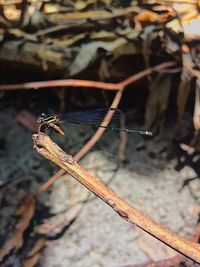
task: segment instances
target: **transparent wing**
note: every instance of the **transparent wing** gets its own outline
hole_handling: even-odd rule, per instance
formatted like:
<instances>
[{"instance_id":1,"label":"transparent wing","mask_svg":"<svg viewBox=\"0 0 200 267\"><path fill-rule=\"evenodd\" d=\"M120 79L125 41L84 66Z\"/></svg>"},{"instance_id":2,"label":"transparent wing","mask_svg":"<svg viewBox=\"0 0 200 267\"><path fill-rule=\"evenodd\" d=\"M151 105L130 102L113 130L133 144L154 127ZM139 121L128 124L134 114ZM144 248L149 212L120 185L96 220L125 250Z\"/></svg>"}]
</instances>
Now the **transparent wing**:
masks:
<instances>
[{"instance_id":1,"label":"transparent wing","mask_svg":"<svg viewBox=\"0 0 200 267\"><path fill-rule=\"evenodd\" d=\"M119 119L122 113L119 109L94 109L94 110L78 112L71 112L58 115L61 121L66 121L74 123L82 123L93 124L95 125L100 123L108 112L114 112L112 119L113 120Z\"/></svg>"}]
</instances>

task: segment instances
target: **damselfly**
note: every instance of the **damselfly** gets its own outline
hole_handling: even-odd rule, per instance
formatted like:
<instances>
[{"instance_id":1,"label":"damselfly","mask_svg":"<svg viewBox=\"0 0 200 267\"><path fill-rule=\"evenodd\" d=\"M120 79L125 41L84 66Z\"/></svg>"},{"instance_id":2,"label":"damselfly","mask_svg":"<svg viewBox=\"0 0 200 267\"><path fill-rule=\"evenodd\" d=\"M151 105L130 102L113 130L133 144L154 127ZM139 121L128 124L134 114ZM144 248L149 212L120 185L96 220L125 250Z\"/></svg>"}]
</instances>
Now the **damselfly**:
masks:
<instances>
[{"instance_id":1,"label":"damselfly","mask_svg":"<svg viewBox=\"0 0 200 267\"><path fill-rule=\"evenodd\" d=\"M111 108L112 109L97 109L88 111L74 112L70 112L62 114L59 114L47 115L43 113L38 117L37 121L40 125L38 130L44 132L48 129L53 129L63 135L64 135L64 133L59 126L61 124L67 122L76 124L80 124L97 128L104 128L109 130L118 131L123 131L129 133L136 133L141 135L152 136L152 132L145 130L139 130L124 128L115 127L102 125L103 122L107 122L104 119L107 113L112 112L112 120L115 119L120 118L120 117L122 113L119 109L115 109Z\"/></svg>"}]
</instances>

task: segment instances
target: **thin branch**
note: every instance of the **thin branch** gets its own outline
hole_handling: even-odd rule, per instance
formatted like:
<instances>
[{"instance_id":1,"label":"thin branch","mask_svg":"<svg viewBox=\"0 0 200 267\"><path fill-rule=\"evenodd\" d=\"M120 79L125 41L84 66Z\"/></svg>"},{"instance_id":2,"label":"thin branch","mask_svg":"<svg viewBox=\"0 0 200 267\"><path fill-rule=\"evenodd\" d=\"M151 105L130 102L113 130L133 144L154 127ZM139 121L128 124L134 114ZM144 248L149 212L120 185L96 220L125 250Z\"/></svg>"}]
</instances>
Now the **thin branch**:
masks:
<instances>
[{"instance_id":1,"label":"thin branch","mask_svg":"<svg viewBox=\"0 0 200 267\"><path fill-rule=\"evenodd\" d=\"M48 88L53 87L80 87L93 88L116 91L120 90L139 79L151 74L153 72L159 71L162 69L164 69L175 65L175 62L165 62L160 64L156 66L143 71L131 76L123 81L118 83L108 83L96 81L73 79L53 80L48 81L32 82L17 84L10 84L0 85L0 90L4 90L7 91L11 90L32 89Z\"/></svg>"},{"instance_id":2,"label":"thin branch","mask_svg":"<svg viewBox=\"0 0 200 267\"><path fill-rule=\"evenodd\" d=\"M67 154L55 143L45 134L42 133L33 135L34 148L40 155L53 162L59 166L71 175L78 181L82 184L111 207L124 219L134 224L170 247L174 249L188 258L200 264L200 245L190 241L188 241L180 237L163 226L157 223L153 220L139 211L121 198L109 189L103 185L100 181L85 170L75 162L71 156Z\"/></svg>"}]
</instances>

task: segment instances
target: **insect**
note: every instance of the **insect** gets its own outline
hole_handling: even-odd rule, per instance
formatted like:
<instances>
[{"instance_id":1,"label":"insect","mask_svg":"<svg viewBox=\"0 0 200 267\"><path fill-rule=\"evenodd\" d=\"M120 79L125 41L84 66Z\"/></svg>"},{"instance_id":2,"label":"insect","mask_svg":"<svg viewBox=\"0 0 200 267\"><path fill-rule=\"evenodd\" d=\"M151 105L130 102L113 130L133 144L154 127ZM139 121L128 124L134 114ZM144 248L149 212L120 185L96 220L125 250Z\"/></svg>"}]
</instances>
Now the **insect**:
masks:
<instances>
[{"instance_id":1,"label":"insect","mask_svg":"<svg viewBox=\"0 0 200 267\"><path fill-rule=\"evenodd\" d=\"M151 136L153 136L151 132L146 130L142 130L123 128L108 126L103 125L103 122L105 122L104 118L108 112L112 112L113 116L112 115L112 120L120 117L122 113L120 109L109 108L111 109L96 109L87 111L75 112L71 112L60 114L47 115L43 113L38 117L37 121L40 125L39 127L39 131L44 132L48 130L49 129L53 129L57 132L63 135L64 135L64 133L60 127L59 128L60 124L65 123L71 123L83 125L90 126L97 128L102 128L115 131L123 131L129 133L134 133L142 135Z\"/></svg>"}]
</instances>

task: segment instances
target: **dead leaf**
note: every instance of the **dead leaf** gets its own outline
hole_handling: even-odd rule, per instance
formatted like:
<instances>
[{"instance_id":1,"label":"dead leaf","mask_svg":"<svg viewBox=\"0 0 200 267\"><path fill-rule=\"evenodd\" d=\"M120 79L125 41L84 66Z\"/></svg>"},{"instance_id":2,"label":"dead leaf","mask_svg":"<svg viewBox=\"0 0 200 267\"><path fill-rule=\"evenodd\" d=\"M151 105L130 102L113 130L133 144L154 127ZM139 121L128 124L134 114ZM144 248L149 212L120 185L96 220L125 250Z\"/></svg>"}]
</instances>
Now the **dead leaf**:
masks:
<instances>
[{"instance_id":1,"label":"dead leaf","mask_svg":"<svg viewBox=\"0 0 200 267\"><path fill-rule=\"evenodd\" d=\"M104 42L102 41L96 41L90 42L81 46L81 49L79 49L74 61L71 64L69 71L70 76L75 75L80 72L87 68L87 67L95 61L98 55L97 51L101 48L109 53L115 53L115 51L119 51L119 49L124 47L128 44L127 38L130 39L134 39L139 33L139 31L136 31L129 29L129 31L124 34L124 38L116 38L115 40L111 41Z\"/></svg>"},{"instance_id":2,"label":"dead leaf","mask_svg":"<svg viewBox=\"0 0 200 267\"><path fill-rule=\"evenodd\" d=\"M63 228L65 227L76 218L79 214L83 206L83 203L80 203L73 206L66 212L59 214L55 216L48 220L45 220L44 223L36 227L35 226L35 231L40 234L51 235L55 235L62 231Z\"/></svg>"},{"instance_id":3,"label":"dead leaf","mask_svg":"<svg viewBox=\"0 0 200 267\"><path fill-rule=\"evenodd\" d=\"M165 113L168 105L168 99L170 91L171 85L171 76L168 74L158 74L157 78L155 80L151 85L150 88L150 92L147 103L146 107L145 118L145 127L148 129L153 128L153 131L160 130L161 130L163 126Z\"/></svg>"},{"instance_id":4,"label":"dead leaf","mask_svg":"<svg viewBox=\"0 0 200 267\"><path fill-rule=\"evenodd\" d=\"M22 247L23 243L23 236L24 232L27 228L28 227L30 222L33 217L35 210L35 203L36 201L34 197L32 196L28 196L23 202L16 212L16 215L20 217L19 221L16 226L15 229L13 236L9 241L8 239L2 248L1 247L0 254L0 261L2 261L5 256L12 250L17 250Z\"/></svg>"},{"instance_id":5,"label":"dead leaf","mask_svg":"<svg viewBox=\"0 0 200 267\"><path fill-rule=\"evenodd\" d=\"M135 17L135 21L140 23L142 26L146 26L144 25L151 23L149 22L153 22L162 23L166 21L168 17L168 14L166 13L161 15L157 13L153 12L149 10L143 9L145 10L143 10L136 16Z\"/></svg>"},{"instance_id":6,"label":"dead leaf","mask_svg":"<svg viewBox=\"0 0 200 267\"><path fill-rule=\"evenodd\" d=\"M190 51L190 49L188 45L184 44L182 44L182 51L185 53L189 53Z\"/></svg>"},{"instance_id":7,"label":"dead leaf","mask_svg":"<svg viewBox=\"0 0 200 267\"><path fill-rule=\"evenodd\" d=\"M16 7L13 3L13 5L6 6L4 9L4 14L7 19L11 21L14 21L19 19L21 14L21 12L18 8L17 10Z\"/></svg>"},{"instance_id":8,"label":"dead leaf","mask_svg":"<svg viewBox=\"0 0 200 267\"><path fill-rule=\"evenodd\" d=\"M190 91L191 87L190 83L191 79L191 76L184 70L183 69L181 76L181 81L179 85L177 96L177 118L178 120L181 119L182 115L184 114L185 108Z\"/></svg>"},{"instance_id":9,"label":"dead leaf","mask_svg":"<svg viewBox=\"0 0 200 267\"><path fill-rule=\"evenodd\" d=\"M112 6L112 12L108 11L107 9L103 10L92 10L85 12L71 12L54 14L54 13L49 16L49 20L55 23L68 23L72 21L82 20L84 21L89 19L93 20L97 21L95 20L111 19L117 17L125 16L132 13L133 12L139 12L140 8L139 8L135 5L129 7L121 9L122 8L113 8Z\"/></svg>"},{"instance_id":10,"label":"dead leaf","mask_svg":"<svg viewBox=\"0 0 200 267\"><path fill-rule=\"evenodd\" d=\"M191 41L191 39L199 39L199 32L198 28L199 24L199 12L195 5L187 5L181 10L180 11L180 7L183 7L183 5L177 4L176 8L174 5L174 9L176 9L178 16L179 14L179 19L174 19L170 21L166 24L166 27L171 29L176 32L184 32L184 37L185 41ZM191 23L192 21L192 25Z\"/></svg>"},{"instance_id":11,"label":"dead leaf","mask_svg":"<svg viewBox=\"0 0 200 267\"><path fill-rule=\"evenodd\" d=\"M40 240L37 240L34 246L30 252L29 253L27 257L24 261L22 265L24 267L31 267L35 266L39 261L40 257L41 252L40 254L41 249L42 249L47 245L48 241L46 239L42 238L38 239Z\"/></svg>"},{"instance_id":12,"label":"dead leaf","mask_svg":"<svg viewBox=\"0 0 200 267\"><path fill-rule=\"evenodd\" d=\"M37 240L34 246L28 254L27 258L28 257L32 257L42 249L48 242L45 238L41 238Z\"/></svg>"},{"instance_id":13,"label":"dead leaf","mask_svg":"<svg viewBox=\"0 0 200 267\"><path fill-rule=\"evenodd\" d=\"M46 14L49 13L54 13L62 11L60 9L60 5L53 3L46 3L44 6L44 11Z\"/></svg>"},{"instance_id":14,"label":"dead leaf","mask_svg":"<svg viewBox=\"0 0 200 267\"><path fill-rule=\"evenodd\" d=\"M40 257L40 253L35 254L33 257L27 259L23 262L22 267L32 267L36 266L36 265L39 261Z\"/></svg>"}]
</instances>

